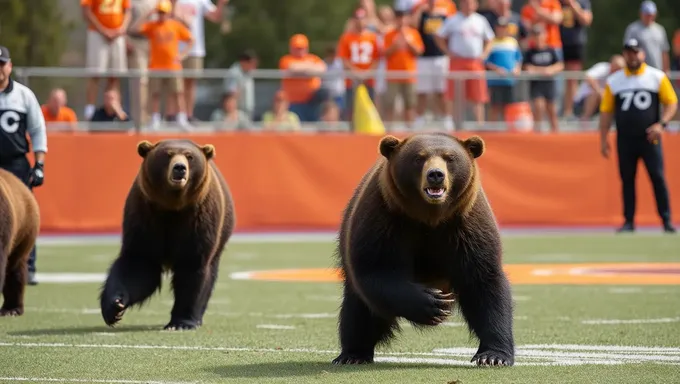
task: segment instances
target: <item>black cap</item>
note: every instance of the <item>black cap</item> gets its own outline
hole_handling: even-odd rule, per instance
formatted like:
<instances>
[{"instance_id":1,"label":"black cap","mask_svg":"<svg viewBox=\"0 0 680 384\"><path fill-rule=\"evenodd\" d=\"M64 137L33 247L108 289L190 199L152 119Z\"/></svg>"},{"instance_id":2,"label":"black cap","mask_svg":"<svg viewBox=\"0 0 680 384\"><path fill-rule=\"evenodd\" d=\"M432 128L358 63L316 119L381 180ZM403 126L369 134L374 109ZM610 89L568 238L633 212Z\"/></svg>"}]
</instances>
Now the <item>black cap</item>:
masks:
<instances>
[{"instance_id":1,"label":"black cap","mask_svg":"<svg viewBox=\"0 0 680 384\"><path fill-rule=\"evenodd\" d=\"M0 46L0 62L1 62L5 63L10 61L10 54L9 50L5 47L4 46Z\"/></svg>"},{"instance_id":2,"label":"black cap","mask_svg":"<svg viewBox=\"0 0 680 384\"><path fill-rule=\"evenodd\" d=\"M629 38L624 44L623 49L626 50L639 51L641 48L639 43L637 39L633 38Z\"/></svg>"}]
</instances>

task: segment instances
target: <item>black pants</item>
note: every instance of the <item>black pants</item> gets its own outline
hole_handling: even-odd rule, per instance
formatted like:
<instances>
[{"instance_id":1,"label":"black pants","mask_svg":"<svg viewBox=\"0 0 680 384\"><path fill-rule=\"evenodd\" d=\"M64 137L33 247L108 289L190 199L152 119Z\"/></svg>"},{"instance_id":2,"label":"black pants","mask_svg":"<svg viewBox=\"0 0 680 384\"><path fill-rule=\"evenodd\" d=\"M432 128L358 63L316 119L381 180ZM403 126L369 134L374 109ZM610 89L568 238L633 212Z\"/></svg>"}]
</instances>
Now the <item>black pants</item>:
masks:
<instances>
[{"instance_id":1,"label":"black pants","mask_svg":"<svg viewBox=\"0 0 680 384\"><path fill-rule=\"evenodd\" d=\"M27 158L24 156L6 159L0 159L0 168L1 168L10 172L16 176L21 180L32 190L32 188L29 184L30 173L31 171L31 166ZM35 266L36 260L36 248L35 245L31 251L28 263L28 271L34 273L36 270Z\"/></svg>"},{"instance_id":2,"label":"black pants","mask_svg":"<svg viewBox=\"0 0 680 384\"><path fill-rule=\"evenodd\" d=\"M656 201L658 213L663 222L670 222L670 213L669 194L666 183L664 174L663 157L661 143L653 144L647 141L645 137L636 138L622 137L617 137L617 146L619 169L622 182L622 187L625 222L634 223L634 219L636 206L636 198L635 183L637 167L639 159L642 158L644 164L652 184Z\"/></svg>"}]
</instances>

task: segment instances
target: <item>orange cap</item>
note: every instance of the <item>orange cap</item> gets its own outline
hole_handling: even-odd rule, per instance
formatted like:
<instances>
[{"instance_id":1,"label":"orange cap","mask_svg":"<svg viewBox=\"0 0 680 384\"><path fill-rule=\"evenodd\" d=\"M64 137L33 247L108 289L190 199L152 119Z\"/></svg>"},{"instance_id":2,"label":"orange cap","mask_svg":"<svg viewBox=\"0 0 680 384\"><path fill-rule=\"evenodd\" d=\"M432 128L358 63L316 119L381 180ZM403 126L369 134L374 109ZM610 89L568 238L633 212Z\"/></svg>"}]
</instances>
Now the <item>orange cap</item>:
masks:
<instances>
[{"instance_id":1,"label":"orange cap","mask_svg":"<svg viewBox=\"0 0 680 384\"><path fill-rule=\"evenodd\" d=\"M172 3L168 0L162 0L158 2L157 6L157 10L161 12L167 13L171 12L172 8Z\"/></svg>"},{"instance_id":2,"label":"orange cap","mask_svg":"<svg viewBox=\"0 0 680 384\"><path fill-rule=\"evenodd\" d=\"M308 48L309 44L308 38L305 35L301 34L296 34L292 36L290 40L290 44L291 48Z\"/></svg>"}]
</instances>

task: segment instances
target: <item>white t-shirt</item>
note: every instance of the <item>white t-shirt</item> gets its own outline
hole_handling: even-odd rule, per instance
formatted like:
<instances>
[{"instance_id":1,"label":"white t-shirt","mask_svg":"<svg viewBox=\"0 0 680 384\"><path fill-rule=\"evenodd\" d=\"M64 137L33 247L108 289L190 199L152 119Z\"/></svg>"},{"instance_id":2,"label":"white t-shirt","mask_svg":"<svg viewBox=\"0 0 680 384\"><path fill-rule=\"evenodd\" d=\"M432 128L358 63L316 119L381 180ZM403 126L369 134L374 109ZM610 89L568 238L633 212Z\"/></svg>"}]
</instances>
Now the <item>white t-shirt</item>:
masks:
<instances>
[{"instance_id":1,"label":"white t-shirt","mask_svg":"<svg viewBox=\"0 0 680 384\"><path fill-rule=\"evenodd\" d=\"M205 57L204 20L205 14L211 12L217 8L210 0L178 0L175 6L177 7L177 12L190 21L190 30L194 40L194 44L188 56L201 57ZM185 49L185 43L180 43L180 50Z\"/></svg>"},{"instance_id":2,"label":"white t-shirt","mask_svg":"<svg viewBox=\"0 0 680 384\"><path fill-rule=\"evenodd\" d=\"M482 55L484 48L484 42L494 38L494 33L486 18L476 12L466 16L461 12L457 12L456 14L447 18L437 32L440 37L448 39L448 48L451 53L462 58L478 58Z\"/></svg>"},{"instance_id":3,"label":"white t-shirt","mask_svg":"<svg viewBox=\"0 0 680 384\"><path fill-rule=\"evenodd\" d=\"M601 87L605 86L606 79L609 75L611 66L609 62L599 62L586 71L585 74L588 77L597 80ZM574 102L577 103L589 96L593 91L590 85L586 81L582 81L574 97Z\"/></svg>"}]
</instances>

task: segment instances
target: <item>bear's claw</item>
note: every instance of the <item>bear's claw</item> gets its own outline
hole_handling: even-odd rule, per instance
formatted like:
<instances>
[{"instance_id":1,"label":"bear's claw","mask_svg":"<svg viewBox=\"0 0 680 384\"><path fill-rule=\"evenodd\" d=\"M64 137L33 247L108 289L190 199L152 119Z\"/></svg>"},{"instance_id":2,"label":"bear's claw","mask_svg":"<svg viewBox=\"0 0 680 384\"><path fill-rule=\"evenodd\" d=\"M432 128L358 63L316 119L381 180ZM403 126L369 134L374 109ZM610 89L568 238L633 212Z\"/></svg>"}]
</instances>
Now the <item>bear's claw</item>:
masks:
<instances>
[{"instance_id":1,"label":"bear's claw","mask_svg":"<svg viewBox=\"0 0 680 384\"><path fill-rule=\"evenodd\" d=\"M102 308L102 313L104 320L107 325L112 327L121 320L126 310L126 306L121 298L117 298L105 308Z\"/></svg>"},{"instance_id":2,"label":"bear's claw","mask_svg":"<svg viewBox=\"0 0 680 384\"><path fill-rule=\"evenodd\" d=\"M332 361L332 364L337 365L346 365L369 364L373 363L373 357L365 357L353 354L342 353Z\"/></svg>"},{"instance_id":3,"label":"bear's claw","mask_svg":"<svg viewBox=\"0 0 680 384\"><path fill-rule=\"evenodd\" d=\"M188 320L172 320L162 329L169 331L195 330L201 325L196 322Z\"/></svg>"},{"instance_id":4,"label":"bear's claw","mask_svg":"<svg viewBox=\"0 0 680 384\"><path fill-rule=\"evenodd\" d=\"M3 308L1 309L0 310L0 317L15 317L23 315L23 309L21 308Z\"/></svg>"},{"instance_id":5,"label":"bear's claw","mask_svg":"<svg viewBox=\"0 0 680 384\"><path fill-rule=\"evenodd\" d=\"M485 352L480 352L475 355L471 360L471 362L475 363L479 366L512 366L514 363L512 357L509 357L502 353L491 351Z\"/></svg>"}]
</instances>

